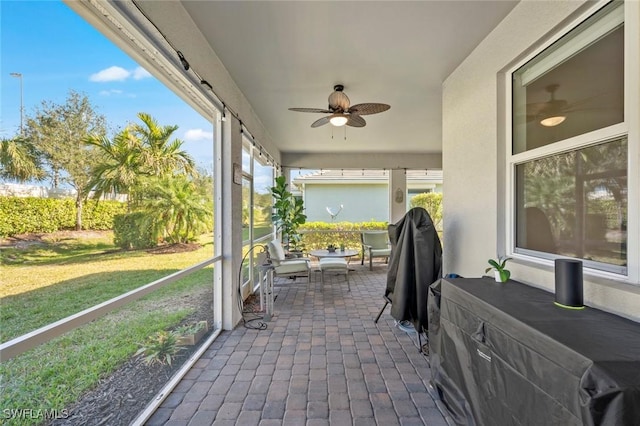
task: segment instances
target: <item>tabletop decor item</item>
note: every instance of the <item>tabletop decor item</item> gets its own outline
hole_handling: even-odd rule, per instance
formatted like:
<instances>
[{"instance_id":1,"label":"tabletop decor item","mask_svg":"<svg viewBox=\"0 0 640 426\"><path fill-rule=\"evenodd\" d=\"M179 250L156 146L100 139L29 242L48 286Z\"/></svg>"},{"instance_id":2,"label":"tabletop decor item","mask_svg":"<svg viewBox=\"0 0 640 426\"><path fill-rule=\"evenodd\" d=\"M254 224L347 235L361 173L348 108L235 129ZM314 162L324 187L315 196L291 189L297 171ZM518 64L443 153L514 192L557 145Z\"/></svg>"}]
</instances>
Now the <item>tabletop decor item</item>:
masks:
<instances>
[{"instance_id":1,"label":"tabletop decor item","mask_svg":"<svg viewBox=\"0 0 640 426\"><path fill-rule=\"evenodd\" d=\"M496 283L497 282L506 282L510 277L510 270L505 269L507 261L512 259L506 256L504 257L501 256L496 259L489 259L488 262L491 266L486 269L485 274L494 269Z\"/></svg>"},{"instance_id":2,"label":"tabletop decor item","mask_svg":"<svg viewBox=\"0 0 640 426\"><path fill-rule=\"evenodd\" d=\"M563 308L572 309L584 309L583 300L583 266L582 261L575 259L555 259L555 305Z\"/></svg>"}]
</instances>

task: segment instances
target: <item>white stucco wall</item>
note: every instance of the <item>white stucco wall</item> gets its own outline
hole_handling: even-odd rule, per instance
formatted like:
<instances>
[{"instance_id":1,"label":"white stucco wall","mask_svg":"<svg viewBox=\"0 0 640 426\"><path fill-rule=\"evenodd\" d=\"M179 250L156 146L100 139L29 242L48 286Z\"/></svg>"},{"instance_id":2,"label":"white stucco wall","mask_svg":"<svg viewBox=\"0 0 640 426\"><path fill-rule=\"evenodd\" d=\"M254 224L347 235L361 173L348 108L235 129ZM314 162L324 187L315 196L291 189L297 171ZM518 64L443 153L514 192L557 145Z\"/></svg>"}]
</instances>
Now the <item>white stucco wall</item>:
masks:
<instances>
[{"instance_id":1,"label":"white stucco wall","mask_svg":"<svg viewBox=\"0 0 640 426\"><path fill-rule=\"evenodd\" d=\"M527 55L557 28L565 25L586 7L586 1L522 1L445 81L443 87L443 160L444 182L444 273L456 273L470 278L483 275L488 259L505 253L504 221L505 189L505 120L504 71ZM611 280L590 276L585 272L585 303L640 321L640 287ZM553 263L549 262L538 264L514 260L510 268L514 279L553 291L554 285Z\"/></svg>"},{"instance_id":2,"label":"white stucco wall","mask_svg":"<svg viewBox=\"0 0 640 426\"><path fill-rule=\"evenodd\" d=\"M388 221L389 213L388 192L386 184L365 184L351 185L331 184L313 185L307 184L305 190L305 213L309 222L316 221L331 222L331 218L325 207L330 207L333 212L337 212L341 204L345 207L336 217L334 221L360 222L373 220L378 221Z\"/></svg>"}]
</instances>

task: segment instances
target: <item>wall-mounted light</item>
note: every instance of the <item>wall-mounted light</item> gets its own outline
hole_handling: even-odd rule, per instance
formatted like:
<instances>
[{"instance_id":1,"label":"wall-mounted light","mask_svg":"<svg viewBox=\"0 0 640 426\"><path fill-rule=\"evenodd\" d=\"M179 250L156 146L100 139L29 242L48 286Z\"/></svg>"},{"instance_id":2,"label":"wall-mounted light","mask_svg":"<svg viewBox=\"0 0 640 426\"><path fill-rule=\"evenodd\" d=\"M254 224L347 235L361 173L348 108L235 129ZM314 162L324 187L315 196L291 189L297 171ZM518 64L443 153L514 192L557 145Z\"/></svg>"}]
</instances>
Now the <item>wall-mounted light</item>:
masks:
<instances>
[{"instance_id":1,"label":"wall-mounted light","mask_svg":"<svg viewBox=\"0 0 640 426\"><path fill-rule=\"evenodd\" d=\"M397 188L395 192L395 199L396 203L402 203L404 199L404 192L401 188Z\"/></svg>"}]
</instances>

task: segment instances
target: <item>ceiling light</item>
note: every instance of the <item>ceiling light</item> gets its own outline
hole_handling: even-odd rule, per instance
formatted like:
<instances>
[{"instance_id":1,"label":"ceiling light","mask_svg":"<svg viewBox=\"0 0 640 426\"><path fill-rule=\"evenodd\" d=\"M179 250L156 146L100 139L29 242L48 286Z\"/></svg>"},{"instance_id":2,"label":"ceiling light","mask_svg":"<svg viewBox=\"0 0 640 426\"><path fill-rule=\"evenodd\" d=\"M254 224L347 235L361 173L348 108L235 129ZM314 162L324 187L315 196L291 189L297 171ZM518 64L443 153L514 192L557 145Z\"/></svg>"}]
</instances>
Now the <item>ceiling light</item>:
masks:
<instances>
[{"instance_id":1,"label":"ceiling light","mask_svg":"<svg viewBox=\"0 0 640 426\"><path fill-rule=\"evenodd\" d=\"M552 116L544 118L540 121L540 124L546 127L551 127L556 126L560 124L565 121L566 117L562 115L554 115L556 116Z\"/></svg>"},{"instance_id":2,"label":"ceiling light","mask_svg":"<svg viewBox=\"0 0 640 426\"><path fill-rule=\"evenodd\" d=\"M343 126L347 123L348 119L348 117L344 114L335 114L329 120L331 124L337 127Z\"/></svg>"}]
</instances>

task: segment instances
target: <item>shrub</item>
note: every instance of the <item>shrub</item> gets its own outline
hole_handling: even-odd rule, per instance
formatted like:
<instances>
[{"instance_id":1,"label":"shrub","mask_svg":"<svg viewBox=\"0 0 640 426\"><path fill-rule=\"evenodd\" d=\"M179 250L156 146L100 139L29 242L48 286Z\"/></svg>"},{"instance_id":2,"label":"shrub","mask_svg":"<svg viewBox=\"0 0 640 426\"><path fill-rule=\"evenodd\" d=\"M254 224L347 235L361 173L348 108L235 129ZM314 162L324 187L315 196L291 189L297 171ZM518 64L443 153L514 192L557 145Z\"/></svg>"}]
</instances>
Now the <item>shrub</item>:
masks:
<instances>
[{"instance_id":1,"label":"shrub","mask_svg":"<svg viewBox=\"0 0 640 426\"><path fill-rule=\"evenodd\" d=\"M89 200L85 205L83 212L83 229L98 230L109 230L113 229L114 223L114 216L126 213L127 208L125 203L116 201L101 201Z\"/></svg>"},{"instance_id":2,"label":"shrub","mask_svg":"<svg viewBox=\"0 0 640 426\"><path fill-rule=\"evenodd\" d=\"M174 332L160 331L148 337L146 341L140 345L140 349L136 352L135 356L143 355L144 364L151 365L155 363L172 365L172 360L183 348L177 345L177 336Z\"/></svg>"},{"instance_id":3,"label":"shrub","mask_svg":"<svg viewBox=\"0 0 640 426\"><path fill-rule=\"evenodd\" d=\"M148 225L144 225L146 217L145 213L137 212L114 216L114 244L124 249L135 249L156 247L157 243L153 236L152 227Z\"/></svg>"},{"instance_id":4,"label":"shrub","mask_svg":"<svg viewBox=\"0 0 640 426\"><path fill-rule=\"evenodd\" d=\"M49 233L62 230L75 228L75 216L76 212L75 201L71 199L56 199L29 197L0 197L0 237L29 233ZM83 211L83 229L102 230L112 229L114 215L126 212L126 204L115 201L100 201L88 200Z\"/></svg>"},{"instance_id":5,"label":"shrub","mask_svg":"<svg viewBox=\"0 0 640 426\"><path fill-rule=\"evenodd\" d=\"M442 201L443 197L442 193L429 192L431 193L424 193L413 196L410 201L410 205L412 208L417 207L422 207L428 212L435 226L436 230L441 231L442 229L442 220L443 216Z\"/></svg>"},{"instance_id":6,"label":"shrub","mask_svg":"<svg viewBox=\"0 0 640 426\"><path fill-rule=\"evenodd\" d=\"M382 222L372 221L359 223L345 222L330 223L324 222L308 222L301 226L299 230L302 234L302 242L307 250L322 249L326 248L329 244L333 244L337 246L344 246L349 249L361 250L361 230L387 230L388 222Z\"/></svg>"}]
</instances>

